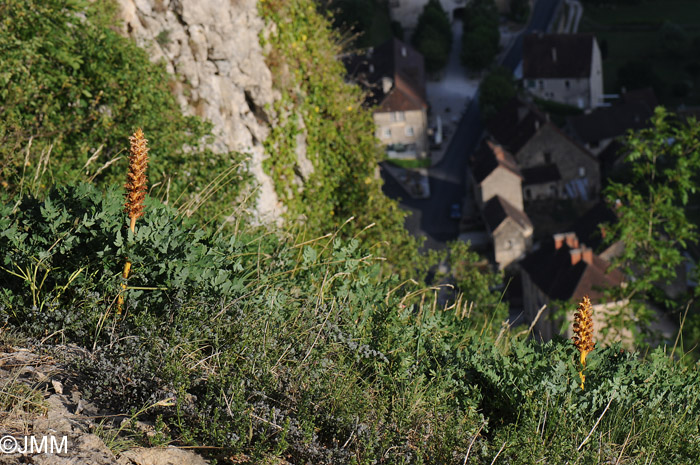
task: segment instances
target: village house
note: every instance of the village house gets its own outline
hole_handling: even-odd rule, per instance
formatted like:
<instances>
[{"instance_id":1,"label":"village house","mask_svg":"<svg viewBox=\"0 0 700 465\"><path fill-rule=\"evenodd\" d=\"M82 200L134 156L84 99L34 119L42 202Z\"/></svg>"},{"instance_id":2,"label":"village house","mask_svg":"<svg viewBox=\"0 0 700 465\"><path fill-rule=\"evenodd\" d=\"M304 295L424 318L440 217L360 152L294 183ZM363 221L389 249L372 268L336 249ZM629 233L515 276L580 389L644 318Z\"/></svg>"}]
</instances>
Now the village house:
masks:
<instances>
[{"instance_id":1,"label":"village house","mask_svg":"<svg viewBox=\"0 0 700 465\"><path fill-rule=\"evenodd\" d=\"M364 55L356 56L346 61L346 66L351 77L371 92L367 103L375 107L373 116L376 127L377 137L386 149L388 158L416 159L426 157L429 152L427 131L428 125L424 62L423 56L412 47L393 37L378 47L368 49Z\"/></svg>"},{"instance_id":2,"label":"village house","mask_svg":"<svg viewBox=\"0 0 700 465\"><path fill-rule=\"evenodd\" d=\"M593 315L595 327L599 330L605 325L605 318L610 309L625 302L605 302L603 289L623 285L624 275L617 269L610 270L610 263L594 253L592 249L581 243L575 232L569 232L554 235L551 239L542 243L538 249L531 252L521 261L524 315L528 323L536 322L533 331L534 335L544 341L549 340L557 333L564 322L555 320L552 316L556 302L562 302L570 304L573 313L576 304L585 296L589 296L593 304ZM545 311L539 311L546 305Z\"/></svg>"},{"instance_id":3,"label":"village house","mask_svg":"<svg viewBox=\"0 0 700 465\"><path fill-rule=\"evenodd\" d=\"M550 34L536 33L525 36L523 44L523 62L522 69L524 86L533 96L582 108L593 108L603 104L603 81L601 53L597 41L592 34Z\"/></svg>"},{"instance_id":4,"label":"village house","mask_svg":"<svg viewBox=\"0 0 700 465\"><path fill-rule=\"evenodd\" d=\"M524 179L524 200L528 201L546 198L574 198L586 201L594 200L600 191L600 169L597 159L548 120L547 116L528 103L513 98L486 126L487 134L501 144L514 158Z\"/></svg>"},{"instance_id":5,"label":"village house","mask_svg":"<svg viewBox=\"0 0 700 465\"><path fill-rule=\"evenodd\" d=\"M493 245L494 259L500 269L504 269L524 256L532 242L533 226L523 209L522 186L522 176L513 157L500 146L490 141L485 141L472 157L471 182L474 190L476 202L479 207Z\"/></svg>"}]
</instances>

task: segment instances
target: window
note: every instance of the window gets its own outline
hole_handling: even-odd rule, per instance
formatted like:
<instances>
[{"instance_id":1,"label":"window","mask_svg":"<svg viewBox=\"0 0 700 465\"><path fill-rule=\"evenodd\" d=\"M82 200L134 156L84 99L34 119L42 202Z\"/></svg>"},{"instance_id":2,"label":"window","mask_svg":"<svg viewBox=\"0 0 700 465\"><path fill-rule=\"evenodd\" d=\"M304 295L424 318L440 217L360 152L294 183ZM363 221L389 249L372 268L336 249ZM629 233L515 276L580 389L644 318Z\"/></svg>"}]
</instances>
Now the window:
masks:
<instances>
[{"instance_id":1,"label":"window","mask_svg":"<svg viewBox=\"0 0 700 465\"><path fill-rule=\"evenodd\" d=\"M527 200L531 199L532 195L532 193L530 188L526 188L525 191L525 196L526 200Z\"/></svg>"},{"instance_id":2,"label":"window","mask_svg":"<svg viewBox=\"0 0 700 465\"><path fill-rule=\"evenodd\" d=\"M405 113L403 112L393 112L391 115L391 121L394 122L398 122L405 121Z\"/></svg>"},{"instance_id":3,"label":"window","mask_svg":"<svg viewBox=\"0 0 700 465\"><path fill-rule=\"evenodd\" d=\"M549 164L552 162L551 153L547 152L544 152L544 162L545 164Z\"/></svg>"},{"instance_id":4,"label":"window","mask_svg":"<svg viewBox=\"0 0 700 465\"><path fill-rule=\"evenodd\" d=\"M385 128L384 131L384 138L391 138L392 133L390 128Z\"/></svg>"},{"instance_id":5,"label":"window","mask_svg":"<svg viewBox=\"0 0 700 465\"><path fill-rule=\"evenodd\" d=\"M415 136L414 135L414 129L412 126L408 126L405 128L405 132L406 136L411 137Z\"/></svg>"},{"instance_id":6,"label":"window","mask_svg":"<svg viewBox=\"0 0 700 465\"><path fill-rule=\"evenodd\" d=\"M543 80L539 80L538 85L539 83L539 89L542 90L544 89L544 82Z\"/></svg>"},{"instance_id":7,"label":"window","mask_svg":"<svg viewBox=\"0 0 700 465\"><path fill-rule=\"evenodd\" d=\"M579 167L578 171L579 177L583 177L582 178L586 176L586 172L585 167Z\"/></svg>"},{"instance_id":8,"label":"window","mask_svg":"<svg viewBox=\"0 0 700 465\"><path fill-rule=\"evenodd\" d=\"M567 90L570 89L570 82L571 81L567 80L565 82L565 87Z\"/></svg>"},{"instance_id":9,"label":"window","mask_svg":"<svg viewBox=\"0 0 700 465\"><path fill-rule=\"evenodd\" d=\"M509 239L509 240L506 241L504 247L506 250L510 250L513 246L513 241Z\"/></svg>"},{"instance_id":10,"label":"window","mask_svg":"<svg viewBox=\"0 0 700 465\"><path fill-rule=\"evenodd\" d=\"M528 80L527 83L527 87L530 88L534 88L536 86L535 81L536 80Z\"/></svg>"}]
</instances>

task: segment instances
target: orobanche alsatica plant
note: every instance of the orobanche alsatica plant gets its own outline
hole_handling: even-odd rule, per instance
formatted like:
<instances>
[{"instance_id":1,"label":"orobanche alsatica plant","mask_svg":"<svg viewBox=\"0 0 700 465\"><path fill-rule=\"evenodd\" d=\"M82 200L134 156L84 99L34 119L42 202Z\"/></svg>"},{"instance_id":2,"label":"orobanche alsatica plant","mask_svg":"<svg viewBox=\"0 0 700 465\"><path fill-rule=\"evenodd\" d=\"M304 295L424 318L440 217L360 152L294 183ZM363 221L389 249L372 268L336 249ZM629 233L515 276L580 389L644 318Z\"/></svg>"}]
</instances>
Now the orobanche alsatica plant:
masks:
<instances>
[{"instance_id":1,"label":"orobanche alsatica plant","mask_svg":"<svg viewBox=\"0 0 700 465\"><path fill-rule=\"evenodd\" d=\"M584 389L585 377L584 372L586 365L586 356L595 348L595 344L593 340L593 330L592 307L590 300L588 296L584 296L581 302L580 302L574 315L574 321L573 328L575 335L572 337L574 344L578 349L580 353L581 370L579 372L581 380L581 389Z\"/></svg>"},{"instance_id":2,"label":"orobanche alsatica plant","mask_svg":"<svg viewBox=\"0 0 700 465\"><path fill-rule=\"evenodd\" d=\"M136 220L143 214L145 194L147 189L146 185L147 181L146 173L148 162L148 149L147 144L148 140L144 136L143 132L139 127L130 138L130 145L129 168L127 173L125 210L130 219L130 231L135 234L135 228ZM127 288L126 283L122 283L122 292L119 296L117 313L121 314L124 300L123 293ZM128 279L131 266L131 262L127 259L123 271L123 276L124 280Z\"/></svg>"}]
</instances>

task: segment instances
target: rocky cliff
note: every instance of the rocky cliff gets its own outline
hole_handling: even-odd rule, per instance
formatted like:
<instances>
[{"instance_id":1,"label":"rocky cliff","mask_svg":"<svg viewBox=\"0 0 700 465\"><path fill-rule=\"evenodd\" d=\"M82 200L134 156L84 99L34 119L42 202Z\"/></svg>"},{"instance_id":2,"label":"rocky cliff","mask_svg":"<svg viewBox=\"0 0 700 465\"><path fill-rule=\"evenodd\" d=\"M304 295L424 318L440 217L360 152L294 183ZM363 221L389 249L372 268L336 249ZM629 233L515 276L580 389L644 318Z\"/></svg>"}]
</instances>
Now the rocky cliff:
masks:
<instances>
[{"instance_id":1,"label":"rocky cliff","mask_svg":"<svg viewBox=\"0 0 700 465\"><path fill-rule=\"evenodd\" d=\"M259 42L259 35L267 33L264 21L259 16L255 0L117 0L121 9L123 34L133 38L148 51L154 61L165 60L168 69L176 78L173 90L185 112L203 117L213 123L215 138L212 148L219 152L236 151L250 155L249 170L257 182L258 191L255 217L263 222L280 221L284 208L275 191L273 182L263 170L263 161L266 155L262 143L269 134L269 122L274 119L272 104L277 97L270 72L264 60L264 52Z\"/></svg>"}]
</instances>

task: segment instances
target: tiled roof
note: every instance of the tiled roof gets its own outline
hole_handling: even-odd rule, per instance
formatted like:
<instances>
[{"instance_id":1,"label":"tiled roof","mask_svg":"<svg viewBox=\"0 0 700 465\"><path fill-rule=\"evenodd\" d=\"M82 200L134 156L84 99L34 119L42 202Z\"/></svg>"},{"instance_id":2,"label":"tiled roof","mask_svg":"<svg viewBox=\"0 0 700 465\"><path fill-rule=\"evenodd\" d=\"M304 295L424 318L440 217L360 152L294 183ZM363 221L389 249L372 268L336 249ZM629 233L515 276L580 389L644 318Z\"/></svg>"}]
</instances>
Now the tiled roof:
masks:
<instances>
[{"instance_id":1,"label":"tiled roof","mask_svg":"<svg viewBox=\"0 0 700 465\"><path fill-rule=\"evenodd\" d=\"M486 129L497 142L501 144L509 151L515 155L539 129L547 120L545 116L533 105L522 101L514 97L503 107L499 113L488 121L486 125Z\"/></svg>"},{"instance_id":2,"label":"tiled roof","mask_svg":"<svg viewBox=\"0 0 700 465\"><path fill-rule=\"evenodd\" d=\"M510 218L523 229L532 229L532 224L529 218L523 211L519 210L509 202L497 194L489 200L484 206L482 214L485 222L492 235L506 219Z\"/></svg>"},{"instance_id":3,"label":"tiled roof","mask_svg":"<svg viewBox=\"0 0 700 465\"><path fill-rule=\"evenodd\" d=\"M600 107L585 115L574 116L567 118L568 125L577 138L586 143L595 142L624 135L630 129L635 130L648 127L652 111L646 103L638 101L624 103L607 107Z\"/></svg>"},{"instance_id":4,"label":"tiled roof","mask_svg":"<svg viewBox=\"0 0 700 465\"><path fill-rule=\"evenodd\" d=\"M546 34L536 33L525 36L523 46L523 75L524 79L571 78L590 78L591 70L594 36L589 34Z\"/></svg>"},{"instance_id":5,"label":"tiled roof","mask_svg":"<svg viewBox=\"0 0 700 465\"><path fill-rule=\"evenodd\" d=\"M395 38L392 38L376 47L368 49L364 55L349 57L344 60L349 74L356 80L370 91L368 103L379 106L379 111L402 111L427 109L424 62L423 56L411 46ZM391 85L389 91L384 93L383 78L388 78Z\"/></svg>"},{"instance_id":6,"label":"tiled roof","mask_svg":"<svg viewBox=\"0 0 700 465\"><path fill-rule=\"evenodd\" d=\"M561 180L561 176L558 168L556 164L550 163L551 164L541 165L521 170L524 180L523 185L531 185L555 182Z\"/></svg>"},{"instance_id":7,"label":"tiled roof","mask_svg":"<svg viewBox=\"0 0 700 465\"><path fill-rule=\"evenodd\" d=\"M588 263L582 259L572 266L571 251L575 250L565 243L560 248L556 250L554 240L550 239L542 244L539 249L528 254L521 262L521 267L530 277L535 284L552 300L580 300L584 295L588 295L594 301L601 301L603 297L601 289L616 286L622 283L624 276L619 270L613 270L607 274L610 264L593 253L592 260Z\"/></svg>"},{"instance_id":8,"label":"tiled roof","mask_svg":"<svg viewBox=\"0 0 700 465\"><path fill-rule=\"evenodd\" d=\"M510 171L514 174L522 178L522 176L515 160L510 153L504 150L502 146L496 144L490 141L485 141L480 147L474 155L474 165L472 169L472 173L476 182L480 183L484 180L496 169L500 166Z\"/></svg>"}]
</instances>

